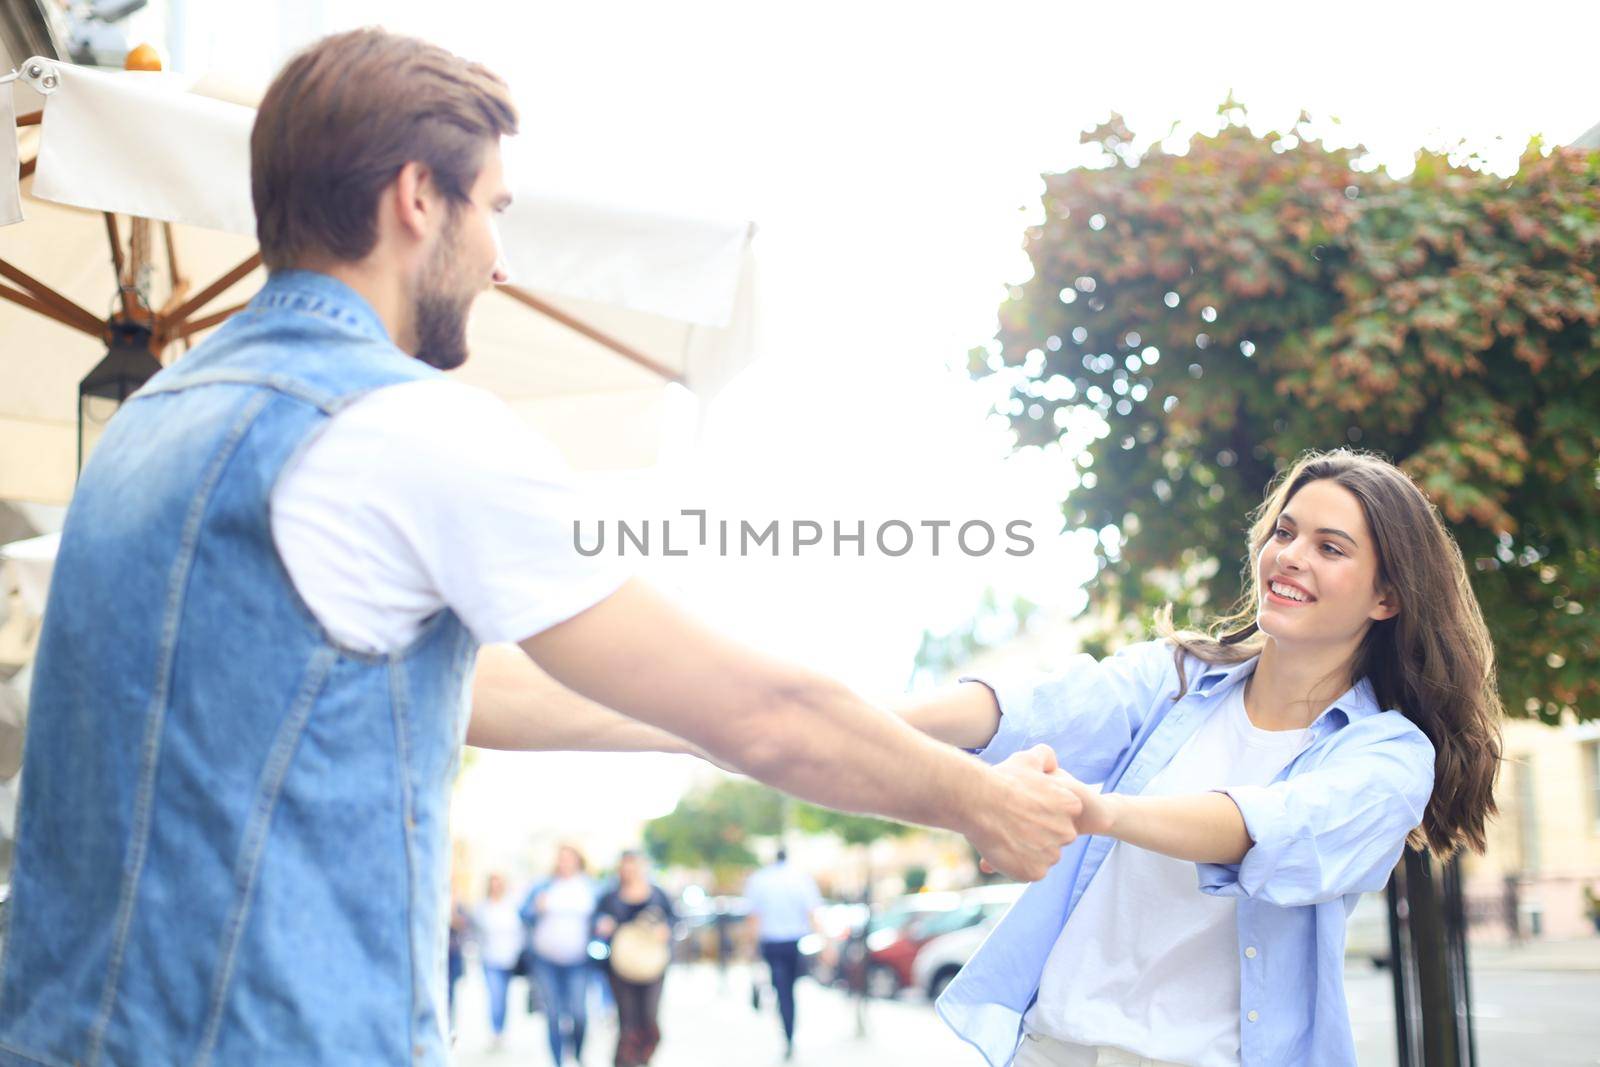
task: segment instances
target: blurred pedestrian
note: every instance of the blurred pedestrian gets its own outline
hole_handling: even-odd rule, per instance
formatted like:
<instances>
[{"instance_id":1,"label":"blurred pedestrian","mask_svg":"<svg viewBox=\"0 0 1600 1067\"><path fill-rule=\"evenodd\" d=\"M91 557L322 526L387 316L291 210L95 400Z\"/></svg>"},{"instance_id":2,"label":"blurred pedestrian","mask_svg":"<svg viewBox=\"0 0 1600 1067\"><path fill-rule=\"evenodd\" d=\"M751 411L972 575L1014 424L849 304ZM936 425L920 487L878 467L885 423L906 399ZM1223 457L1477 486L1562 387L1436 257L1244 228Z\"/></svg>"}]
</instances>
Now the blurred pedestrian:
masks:
<instances>
[{"instance_id":1,"label":"blurred pedestrian","mask_svg":"<svg viewBox=\"0 0 1600 1067\"><path fill-rule=\"evenodd\" d=\"M447 1009L450 1030L453 1036L455 1028L455 989L465 970L464 952L465 941L470 928L470 920L461 902L452 900L447 937Z\"/></svg>"},{"instance_id":2,"label":"blurred pedestrian","mask_svg":"<svg viewBox=\"0 0 1600 1067\"><path fill-rule=\"evenodd\" d=\"M572 1062L581 1062L587 1019L587 996L593 972L588 951L596 904L596 888L586 873L587 863L581 851L573 844L560 845L552 877L530 890L520 910L522 919L530 927L533 979L538 984L546 1012L552 1061L556 1066L565 1062L565 1050L570 1049Z\"/></svg>"},{"instance_id":3,"label":"blurred pedestrian","mask_svg":"<svg viewBox=\"0 0 1600 1067\"><path fill-rule=\"evenodd\" d=\"M503 1048L508 986L524 948L525 930L515 903L509 895L503 874L495 873L489 876L485 899L479 903L473 914L473 925L486 984L492 1037L491 1049Z\"/></svg>"},{"instance_id":4,"label":"blurred pedestrian","mask_svg":"<svg viewBox=\"0 0 1600 1067\"><path fill-rule=\"evenodd\" d=\"M1509 942L1514 945L1521 945L1522 939L1519 875L1512 873L1505 876L1503 880L1502 909Z\"/></svg>"},{"instance_id":5,"label":"blurred pedestrian","mask_svg":"<svg viewBox=\"0 0 1600 1067\"><path fill-rule=\"evenodd\" d=\"M768 966L776 997L785 1040L785 1059L792 1058L795 1032L795 1004L794 989L800 967L800 940L818 929L817 912L823 902L814 881L806 872L788 863L787 850L779 848L774 862L753 873L747 881L744 894L750 907L749 924L761 956Z\"/></svg>"},{"instance_id":6,"label":"blurred pedestrian","mask_svg":"<svg viewBox=\"0 0 1600 1067\"><path fill-rule=\"evenodd\" d=\"M594 934L609 945L607 964L610 987L617 1005L619 1032L613 1067L642 1067L650 1062L661 1038L657 1017L665 973L670 959L672 925L676 914L666 893L650 881L642 854L632 850L623 853L618 863L618 884L599 899Z\"/></svg>"}]
</instances>

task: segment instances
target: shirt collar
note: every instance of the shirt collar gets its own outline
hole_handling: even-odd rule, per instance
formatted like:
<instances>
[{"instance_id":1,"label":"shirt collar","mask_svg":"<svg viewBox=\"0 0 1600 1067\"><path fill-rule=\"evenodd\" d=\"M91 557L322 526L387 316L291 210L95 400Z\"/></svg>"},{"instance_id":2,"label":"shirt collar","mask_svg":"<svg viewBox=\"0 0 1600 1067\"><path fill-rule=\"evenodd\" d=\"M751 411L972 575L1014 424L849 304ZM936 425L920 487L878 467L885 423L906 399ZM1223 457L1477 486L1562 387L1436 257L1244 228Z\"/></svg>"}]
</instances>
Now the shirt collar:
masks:
<instances>
[{"instance_id":1,"label":"shirt collar","mask_svg":"<svg viewBox=\"0 0 1600 1067\"><path fill-rule=\"evenodd\" d=\"M1207 664L1192 685L1192 690L1199 695L1220 694L1241 683L1254 672L1260 656L1254 656L1236 664ZM1375 691L1369 679L1363 677L1328 706L1318 720L1334 712L1342 713L1346 722L1358 721L1380 711Z\"/></svg>"},{"instance_id":2,"label":"shirt collar","mask_svg":"<svg viewBox=\"0 0 1600 1067\"><path fill-rule=\"evenodd\" d=\"M346 283L329 275L314 271L295 269L280 269L270 273L266 283L249 304L256 308L290 308L323 315L337 320L374 339L392 343L385 325L376 311L364 297Z\"/></svg>"}]
</instances>

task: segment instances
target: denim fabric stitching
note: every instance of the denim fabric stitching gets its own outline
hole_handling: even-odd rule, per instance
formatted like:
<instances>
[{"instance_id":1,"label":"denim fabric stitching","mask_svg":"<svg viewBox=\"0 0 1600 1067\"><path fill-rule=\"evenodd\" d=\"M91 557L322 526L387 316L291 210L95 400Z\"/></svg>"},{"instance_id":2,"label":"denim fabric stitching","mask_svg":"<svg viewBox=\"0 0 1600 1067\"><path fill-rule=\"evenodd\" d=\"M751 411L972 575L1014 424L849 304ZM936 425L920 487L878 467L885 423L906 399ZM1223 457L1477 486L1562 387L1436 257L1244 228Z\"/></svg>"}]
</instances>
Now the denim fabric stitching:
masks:
<instances>
[{"instance_id":1,"label":"denim fabric stitching","mask_svg":"<svg viewBox=\"0 0 1600 1067\"><path fill-rule=\"evenodd\" d=\"M254 374L246 371L216 370L195 373L171 382L143 388L132 400L175 392L208 385L231 384L270 388L316 407L329 414L326 405L330 399L325 393L308 389L295 380L279 376Z\"/></svg>"},{"instance_id":2,"label":"denim fabric stitching","mask_svg":"<svg viewBox=\"0 0 1600 1067\"><path fill-rule=\"evenodd\" d=\"M0 1051L5 1053L45 1067L73 1067L67 1063L44 1057L42 1054L30 1052L0 1041Z\"/></svg>"},{"instance_id":3,"label":"denim fabric stitching","mask_svg":"<svg viewBox=\"0 0 1600 1067\"><path fill-rule=\"evenodd\" d=\"M323 647L313 654L303 686L281 728L264 767L256 805L245 831L235 876L239 894L225 930L220 963L212 994L211 1005L195 1061L196 1067L203 1067L210 1062L218 1036L227 990L231 979L273 812L296 749L302 736L315 700L337 659L337 651Z\"/></svg>"},{"instance_id":4,"label":"denim fabric stitching","mask_svg":"<svg viewBox=\"0 0 1600 1067\"><path fill-rule=\"evenodd\" d=\"M133 906L148 846L155 779L174 659L181 604L196 551L203 516L218 482L246 432L272 395L264 392L244 405L207 471L186 519L169 585L154 689L141 753L142 767L134 805L129 856L124 869L116 927L98 1016L91 1028L84 1063L91 1067L99 1061L101 1047L114 1008L126 943L132 924Z\"/></svg>"},{"instance_id":5,"label":"denim fabric stitching","mask_svg":"<svg viewBox=\"0 0 1600 1067\"><path fill-rule=\"evenodd\" d=\"M403 677L403 660L391 656L389 668L392 712L394 721L402 811L402 833L407 872L406 912L407 920L407 957L410 973L407 977L407 987L411 992L407 1010L407 1046L414 1049L416 1042L415 1023L419 1001L418 997L414 907L415 903L416 871L413 836L414 815L410 773L410 746L406 720L409 705L408 694Z\"/></svg>"}]
</instances>

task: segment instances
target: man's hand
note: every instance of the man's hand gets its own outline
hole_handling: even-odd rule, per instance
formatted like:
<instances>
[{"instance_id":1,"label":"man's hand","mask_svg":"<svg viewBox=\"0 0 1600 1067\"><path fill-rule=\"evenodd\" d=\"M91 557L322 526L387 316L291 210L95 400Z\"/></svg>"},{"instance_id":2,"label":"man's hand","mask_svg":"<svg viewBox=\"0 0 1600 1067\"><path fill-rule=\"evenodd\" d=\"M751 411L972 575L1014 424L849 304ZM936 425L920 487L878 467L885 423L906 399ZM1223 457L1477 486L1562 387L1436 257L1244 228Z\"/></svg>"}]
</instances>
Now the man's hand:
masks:
<instances>
[{"instance_id":1,"label":"man's hand","mask_svg":"<svg viewBox=\"0 0 1600 1067\"><path fill-rule=\"evenodd\" d=\"M983 802L986 807L974 813L975 826L967 836L989 866L1020 881L1040 880L1059 859L1061 850L1075 840L1078 834L1076 819L1083 809L1083 800L1073 786L1082 784L1059 770L1054 753L1047 745L1041 745L1014 755L995 767L990 775L994 788Z\"/></svg>"}]
</instances>

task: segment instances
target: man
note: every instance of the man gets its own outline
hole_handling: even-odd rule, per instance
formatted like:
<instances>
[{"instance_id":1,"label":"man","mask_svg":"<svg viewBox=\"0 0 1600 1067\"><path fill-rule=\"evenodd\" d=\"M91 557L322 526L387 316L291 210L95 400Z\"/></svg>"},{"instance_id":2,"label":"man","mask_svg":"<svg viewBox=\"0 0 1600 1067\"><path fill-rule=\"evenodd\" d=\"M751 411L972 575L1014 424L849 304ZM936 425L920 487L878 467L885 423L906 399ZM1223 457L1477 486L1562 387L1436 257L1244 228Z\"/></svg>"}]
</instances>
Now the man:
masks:
<instances>
[{"instance_id":1,"label":"man","mask_svg":"<svg viewBox=\"0 0 1600 1067\"><path fill-rule=\"evenodd\" d=\"M123 406L83 472L63 534L35 670L6 957L0 963L0 1064L443 1064L448 792L462 742L499 747L664 745L659 727L753 776L815 802L963 831L1000 869L1038 879L1074 837L1075 799L1043 751L991 768L928 739L817 674L754 653L686 616L653 590L571 550L568 535L580 505L552 453L492 397L443 376L466 359L465 320L474 296L501 280L493 216L508 204L498 143L518 122L503 81L424 42L366 30L325 39L291 61L264 96L251 138L252 186L267 283L246 309ZM464 699L480 645L515 642L555 680L500 655L468 722Z\"/></svg>"},{"instance_id":2,"label":"man","mask_svg":"<svg viewBox=\"0 0 1600 1067\"><path fill-rule=\"evenodd\" d=\"M790 865L786 849L779 848L774 862L753 873L747 881L744 894L750 908L749 922L763 960L767 963L777 999L785 1040L785 1060L793 1057L795 1025L794 989L800 966L799 941L818 928L816 914L822 903L816 884L807 873Z\"/></svg>"}]
</instances>

